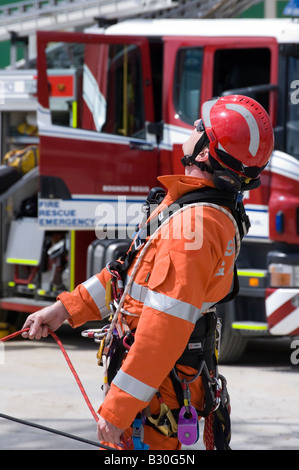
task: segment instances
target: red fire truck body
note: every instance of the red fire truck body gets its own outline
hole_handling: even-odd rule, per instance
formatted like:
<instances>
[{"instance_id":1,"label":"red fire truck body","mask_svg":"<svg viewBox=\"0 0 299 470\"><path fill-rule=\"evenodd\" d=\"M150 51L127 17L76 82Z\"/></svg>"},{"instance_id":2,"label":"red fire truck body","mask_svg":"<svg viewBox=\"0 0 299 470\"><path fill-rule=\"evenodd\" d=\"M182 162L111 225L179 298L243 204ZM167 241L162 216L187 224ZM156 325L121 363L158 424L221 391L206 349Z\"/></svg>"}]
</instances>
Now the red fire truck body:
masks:
<instances>
[{"instance_id":1,"label":"red fire truck body","mask_svg":"<svg viewBox=\"0 0 299 470\"><path fill-rule=\"evenodd\" d=\"M68 281L42 289L37 283L31 298L49 300L60 288L71 289L104 266L108 256L116 257L127 247L138 222L142 205L151 187L156 186L158 175L184 172L181 164L182 146L200 113L201 103L215 96L236 93L252 96L263 104L271 117L275 131L275 149L268 166L262 175L262 187L244 194L245 206L251 221L251 230L244 240L238 263L240 291L238 298L220 309L223 320L223 357L228 360L236 359L244 348L247 337L255 335L299 335L299 79L299 31L297 22L285 20L174 20L126 20L101 31L92 28L83 33L41 32L37 34L38 56L38 103L37 108L40 158L37 225L47 239L58 233L65 258L63 272L68 272ZM59 69L58 79L48 80ZM57 93L62 104L57 106ZM44 267L39 280L48 269ZM37 306L32 301L32 311Z\"/></svg>"}]
</instances>

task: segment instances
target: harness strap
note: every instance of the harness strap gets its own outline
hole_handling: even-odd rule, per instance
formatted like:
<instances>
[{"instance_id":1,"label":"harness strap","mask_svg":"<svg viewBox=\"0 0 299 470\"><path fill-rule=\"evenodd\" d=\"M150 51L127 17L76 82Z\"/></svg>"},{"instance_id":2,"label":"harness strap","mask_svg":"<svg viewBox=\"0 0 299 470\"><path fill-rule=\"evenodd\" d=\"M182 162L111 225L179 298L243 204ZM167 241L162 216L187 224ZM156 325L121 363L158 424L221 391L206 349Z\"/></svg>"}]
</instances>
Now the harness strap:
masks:
<instances>
[{"instance_id":1,"label":"harness strap","mask_svg":"<svg viewBox=\"0 0 299 470\"><path fill-rule=\"evenodd\" d=\"M239 241L238 237L243 238L248 232L250 225L249 219L245 211L242 201L237 193L229 192L211 188L200 188L184 195L162 211L158 216L147 222L144 226L140 228L136 235L135 239L127 253L117 261L113 261L109 263L109 269L117 271L124 281L128 270L134 260L137 253L145 242L148 236L151 236L170 216L174 214L182 207L186 205L202 202L225 212L223 206L228 208L231 212L234 221L236 225L237 247L238 245L237 256L239 249ZM239 289L237 277L236 267L234 267L234 284L233 289L222 302L226 302L232 300L237 294Z\"/></svg>"},{"instance_id":2,"label":"harness strap","mask_svg":"<svg viewBox=\"0 0 299 470\"><path fill-rule=\"evenodd\" d=\"M220 404L220 405L214 414L214 430L213 428L214 436L214 444L217 450L231 450L230 446L229 446L231 438L231 425L230 420L229 411L227 407Z\"/></svg>"},{"instance_id":3,"label":"harness strap","mask_svg":"<svg viewBox=\"0 0 299 470\"><path fill-rule=\"evenodd\" d=\"M179 210L185 210L187 203L208 205L217 208L226 214L235 226L237 246L237 254L238 256L240 245L240 240L244 235L250 224L245 212L242 202L237 201L237 194L231 193L223 192L209 188L202 188L210 192L211 202L206 202L207 194L203 197L203 192L199 200L195 201L194 194L188 193L166 209L167 211L160 213L159 217L155 218L147 224L139 231L131 248L123 258L118 261L110 263L108 269L117 271L121 276L124 279L128 269L132 263L138 250L142 247L141 252L134 267L128 283L126 286L115 313L109 330L111 331L118 314L121 310L126 296L130 288L141 261L150 244L154 234ZM212 390L211 383L213 383L207 366L204 360L203 374L206 397L205 404L205 408L200 414L205 417L209 415L215 403L215 395ZM225 195L225 203L223 198L219 202L215 197L215 193ZM227 297L232 298L237 290L234 285L233 291L221 301L225 301ZM154 228L154 233L147 241L148 230ZM223 207L221 206L226 206L231 210L232 214ZM197 193L203 190L199 190L191 193ZM235 282L237 282L237 275L235 275ZM180 392L178 392L178 396L182 391L180 386ZM218 202L219 206L214 203Z\"/></svg>"},{"instance_id":4,"label":"harness strap","mask_svg":"<svg viewBox=\"0 0 299 470\"><path fill-rule=\"evenodd\" d=\"M205 147L209 145L210 142L205 131L195 145L192 155L184 155L181 159L181 163L182 163L184 167L194 165L198 166L202 171L206 171L209 173L213 174L213 170L204 162L200 162L196 161L196 158L199 154Z\"/></svg>"},{"instance_id":5,"label":"harness strap","mask_svg":"<svg viewBox=\"0 0 299 470\"><path fill-rule=\"evenodd\" d=\"M197 410L197 414L205 419L204 442L207 450L230 450L229 444L231 437L230 410L229 397L226 385L226 380L222 375L218 375L217 368L217 354L216 354L218 339L216 338L217 324L217 317L215 312L208 312L197 322L184 352L175 365L188 365L201 372L202 381L205 392L205 400L203 410ZM182 385L178 379L178 375L174 368L170 376L177 399L180 407L185 406L184 397L184 393ZM195 379L190 379L188 383L192 382Z\"/></svg>"},{"instance_id":6,"label":"harness strap","mask_svg":"<svg viewBox=\"0 0 299 470\"><path fill-rule=\"evenodd\" d=\"M158 227L156 232L147 239L149 240L145 239L140 245L141 251L131 273L130 278L125 287L124 291L114 312L112 320L107 335L106 340L106 344L110 346L110 341L112 337L112 333L117 322L119 314L122 310L123 305L126 297L131 287L135 277L136 273L139 268L140 264L152 241L158 230L161 230L164 225L169 222L169 218L171 218L176 214L171 214L162 221ZM236 233L236 240L237 248L236 252L238 256L240 245L240 236L237 224L232 214L223 207L208 203L202 202L194 203L194 206L199 205L207 205L210 207L214 207L219 210L226 214L230 219L234 225ZM125 264L125 258L123 257L120 261L116 261L111 263L107 267L108 271L111 270L117 271L124 280L128 268ZM180 209L175 209L179 212L182 212L190 206L183 205ZM132 250L134 257L136 253L135 254Z\"/></svg>"},{"instance_id":7,"label":"harness strap","mask_svg":"<svg viewBox=\"0 0 299 470\"><path fill-rule=\"evenodd\" d=\"M165 403L159 391L155 392L160 405L160 411L158 415L151 415L150 412L149 407L146 408L145 412L147 419L146 424L151 426L158 430L164 435L170 437L175 437L177 432L177 416L175 416L173 410L170 410L168 406Z\"/></svg>"}]
</instances>

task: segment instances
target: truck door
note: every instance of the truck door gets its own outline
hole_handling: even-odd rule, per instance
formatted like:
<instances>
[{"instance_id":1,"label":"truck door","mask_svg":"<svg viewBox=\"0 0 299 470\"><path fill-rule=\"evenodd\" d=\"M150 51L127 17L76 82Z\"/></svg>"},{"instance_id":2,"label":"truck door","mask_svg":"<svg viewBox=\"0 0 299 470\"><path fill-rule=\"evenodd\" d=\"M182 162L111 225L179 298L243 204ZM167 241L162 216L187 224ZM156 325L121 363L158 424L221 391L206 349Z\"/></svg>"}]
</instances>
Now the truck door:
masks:
<instances>
[{"instance_id":1,"label":"truck door","mask_svg":"<svg viewBox=\"0 0 299 470\"><path fill-rule=\"evenodd\" d=\"M200 117L201 106L203 102L217 96L236 93L251 96L261 103L269 113L274 125L276 125L277 99L278 44L274 38L252 37L227 37L199 36L181 40L171 37L165 38L165 48L164 59L171 65L167 68L164 63L165 78L165 89L170 82L168 97L164 105L164 118L165 122L163 136L166 137L166 132L169 131L169 141L180 145L174 146L173 159L173 171L179 173L183 170L180 162L181 152L181 144L188 136L195 120Z\"/></svg>"},{"instance_id":2,"label":"truck door","mask_svg":"<svg viewBox=\"0 0 299 470\"><path fill-rule=\"evenodd\" d=\"M66 229L92 229L95 224L95 211L100 202L118 203L120 196L123 204L121 212L114 206L113 217L106 222L111 225L119 223L114 218L121 216L124 226L131 222L124 218L129 205L133 215L135 205L143 202L151 186L155 185L158 172L158 149L155 135L148 132L154 119L154 113L149 46L146 38L111 36L99 34L40 32L38 36L38 97L39 105L38 120L40 139L40 170L41 180L39 209L39 225L45 229L57 228ZM54 69L61 69L60 77L66 78L49 87L49 77ZM131 224L136 225L135 217Z\"/></svg>"},{"instance_id":3,"label":"truck door","mask_svg":"<svg viewBox=\"0 0 299 470\"><path fill-rule=\"evenodd\" d=\"M278 97L277 89L278 67L278 44L273 38L242 38L234 44L232 40L220 47L215 48L213 52L213 75L212 92L213 96L218 96L237 93L250 96L262 104L269 114L274 127L276 126L277 101ZM265 171L261 176L262 185L259 189L245 193L244 201L251 221L251 229L246 237L259 242L267 241L269 237L269 218L268 203L270 195L269 172Z\"/></svg>"}]
</instances>

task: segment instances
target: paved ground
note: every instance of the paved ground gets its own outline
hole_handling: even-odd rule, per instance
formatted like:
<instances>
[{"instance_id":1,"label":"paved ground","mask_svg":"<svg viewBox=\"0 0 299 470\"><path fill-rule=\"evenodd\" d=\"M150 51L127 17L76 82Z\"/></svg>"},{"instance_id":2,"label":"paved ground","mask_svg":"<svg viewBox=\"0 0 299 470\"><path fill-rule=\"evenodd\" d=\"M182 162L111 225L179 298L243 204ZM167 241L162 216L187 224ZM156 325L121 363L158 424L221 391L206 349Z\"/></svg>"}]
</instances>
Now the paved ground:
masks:
<instances>
[{"instance_id":1,"label":"paved ground","mask_svg":"<svg viewBox=\"0 0 299 470\"><path fill-rule=\"evenodd\" d=\"M227 377L232 405L232 438L231 445L233 450L299 450L299 365L292 365L290 359L291 352L289 340L251 342L238 364L221 366L220 372ZM35 422L92 440L96 440L96 424L56 343L50 338L39 342L20 339L7 342L4 349L4 360L0 361L0 413ZM97 366L96 357L97 345L91 340L81 338L80 331L62 328L58 333L63 342L85 388L91 402L96 410L102 399L101 384L101 368ZM0 419L0 450L87 449L96 451L94 447L2 419ZM200 440L197 449L203 448Z\"/></svg>"}]
</instances>

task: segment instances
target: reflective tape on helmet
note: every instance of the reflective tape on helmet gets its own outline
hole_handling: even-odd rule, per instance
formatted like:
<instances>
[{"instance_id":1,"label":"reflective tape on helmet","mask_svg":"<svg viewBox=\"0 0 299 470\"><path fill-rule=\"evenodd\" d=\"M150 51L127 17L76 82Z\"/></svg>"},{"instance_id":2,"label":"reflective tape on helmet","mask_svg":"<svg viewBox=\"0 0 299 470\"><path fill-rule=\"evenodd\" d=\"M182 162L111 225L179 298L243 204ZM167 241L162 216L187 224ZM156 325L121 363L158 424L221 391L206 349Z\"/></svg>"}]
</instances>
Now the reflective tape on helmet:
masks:
<instances>
[{"instance_id":1,"label":"reflective tape on helmet","mask_svg":"<svg viewBox=\"0 0 299 470\"><path fill-rule=\"evenodd\" d=\"M225 105L227 109L229 109L237 112L243 116L248 126L250 134L249 152L254 156L256 155L259 148L260 138L260 134L258 126L256 121L249 109L245 109L242 105L234 103L230 103Z\"/></svg>"}]
</instances>

